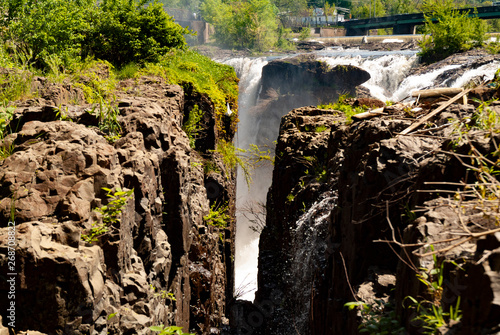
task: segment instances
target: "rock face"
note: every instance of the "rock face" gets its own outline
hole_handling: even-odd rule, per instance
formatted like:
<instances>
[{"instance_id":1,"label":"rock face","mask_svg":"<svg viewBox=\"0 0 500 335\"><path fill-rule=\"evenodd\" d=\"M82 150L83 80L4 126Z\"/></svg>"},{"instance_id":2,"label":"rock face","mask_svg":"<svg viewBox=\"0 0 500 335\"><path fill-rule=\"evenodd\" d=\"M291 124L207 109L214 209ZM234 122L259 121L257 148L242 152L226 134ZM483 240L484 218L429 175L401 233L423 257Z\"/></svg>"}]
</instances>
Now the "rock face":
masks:
<instances>
[{"instance_id":1,"label":"rock face","mask_svg":"<svg viewBox=\"0 0 500 335\"><path fill-rule=\"evenodd\" d=\"M271 61L262 69L262 92L266 95L269 90L274 90L279 92L284 95L308 92L318 100L314 103L329 101L334 102L342 89L346 93L354 93L354 88L370 79L369 73L361 69L351 65L340 65L330 69L326 63L318 61L314 55L304 55L295 57Z\"/></svg>"},{"instance_id":2,"label":"rock face","mask_svg":"<svg viewBox=\"0 0 500 335\"><path fill-rule=\"evenodd\" d=\"M418 314L407 297L411 296L426 304L434 302L446 312L459 301L463 319L452 328L458 334L479 334L498 328L499 313L498 286L500 275L498 264L498 224L478 210L478 205L442 198L429 190L438 189L440 194L455 193L460 182L474 183L477 179L457 157L475 152L485 155L496 151L497 135L486 136L482 131L470 132L468 141L460 140L455 128L446 125L450 119L462 120L471 116L475 109L472 105L453 105L434 120L437 129L422 136L394 136L413 123L401 113L363 121L348 126L339 112L303 107L292 111L282 119L276 152L276 160L272 186L268 194L267 221L260 240L259 267L259 288L254 306L239 315L239 327L255 334L358 334L361 316L343 305L358 300L374 306L376 298L393 304L378 315L397 322L411 334L423 333L422 323L413 321ZM419 256L431 251L431 246L434 242L436 250L452 246L456 232L471 237L449 252ZM433 291L418 278L423 268L428 269L428 283L444 279L441 289ZM402 243L409 246L402 248L396 243L385 243L378 240ZM473 234L489 231L486 235L467 235L469 230ZM388 318L391 310L399 317ZM388 333L398 333L395 327ZM457 211L457 203L464 208ZM495 113L500 110L493 106Z\"/></svg>"},{"instance_id":3,"label":"rock face","mask_svg":"<svg viewBox=\"0 0 500 335\"><path fill-rule=\"evenodd\" d=\"M255 107L256 123L265 123L267 127L260 127L256 139L268 139L272 141L277 138L277 131L282 117L293 109L305 106L334 103L340 95L345 94L355 95L359 85L370 79L369 73L359 68L349 65L337 66L330 69L326 63L318 61L314 55L303 55L271 61L262 70L262 87L259 96L259 104Z\"/></svg>"},{"instance_id":4,"label":"rock face","mask_svg":"<svg viewBox=\"0 0 500 335\"><path fill-rule=\"evenodd\" d=\"M13 123L20 129L6 138L6 143L13 144L14 152L0 162L0 213L6 224L12 216L16 225L16 321L16 330L35 330L48 334L150 334L149 326L176 325L199 334L216 333L224 322L226 299L232 296L232 242L233 222L224 230L206 224L203 219L213 203L234 198L234 172L225 167L217 153L203 157L190 147L189 139L181 128L185 103L181 87L167 85L162 79L149 77L124 85L129 88L118 95L119 121L123 136L111 144L97 126L99 122L97 115L89 113L95 106L68 106L62 118L57 108L49 106L17 108ZM95 243L84 243L80 235L89 233L111 213L94 211L111 201L105 188L110 189L112 194L120 189L133 191L122 210L119 220L113 221L107 232L99 234ZM0 265L3 273L7 273L9 233L5 223L0 230ZM205 176L203 164L210 159L218 171ZM0 281L0 294L6 298L9 288L6 281ZM5 325L8 300L2 298L0 304ZM233 202L227 204L234 211Z\"/></svg>"}]
</instances>

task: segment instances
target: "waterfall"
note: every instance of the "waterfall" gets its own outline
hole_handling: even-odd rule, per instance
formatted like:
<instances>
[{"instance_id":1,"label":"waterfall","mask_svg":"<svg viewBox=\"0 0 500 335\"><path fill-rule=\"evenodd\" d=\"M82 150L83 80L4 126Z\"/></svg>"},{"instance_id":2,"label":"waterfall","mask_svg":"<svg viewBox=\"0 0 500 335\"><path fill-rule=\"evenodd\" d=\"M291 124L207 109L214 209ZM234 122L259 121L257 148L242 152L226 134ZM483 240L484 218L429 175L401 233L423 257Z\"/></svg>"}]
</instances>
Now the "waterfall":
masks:
<instances>
[{"instance_id":1,"label":"waterfall","mask_svg":"<svg viewBox=\"0 0 500 335\"><path fill-rule=\"evenodd\" d=\"M473 70L469 70L455 80L436 82L440 75L450 70L457 69L461 65L450 65L431 72L418 75L408 76L409 71L417 64L416 51L380 52L357 50L344 50L337 48L324 51L316 52L318 58L332 66L349 64L357 66L369 72L372 78L362 85L370 90L373 96L383 101L400 101L409 97L412 91L440 85L459 87L478 76L484 79L491 79L499 66L498 62L492 62ZM265 213L260 211L260 205L265 203L267 192L272 180L272 166L265 166L254 172L253 184L246 186L242 171L238 171L236 203L237 208L235 274L236 298L253 301L257 286L257 267L259 234L251 229L254 220L265 220ZM279 129L279 119L258 115L253 109L258 101L262 68L268 63L269 58L234 58L219 61L234 67L240 80L239 115L240 122L238 128L236 146L246 150L250 144L267 145L273 146L272 141L276 140ZM323 217L315 217L320 205L330 206L334 199L327 196L327 203L320 203L312 207L297 224L299 235L305 237L303 242L312 237L317 243L321 234L321 220L325 221ZM303 257L311 257L297 239L296 260L304 261ZM318 229L317 234L300 232L305 223L313 217L315 223L306 229ZM270 134L268 139L260 138L257 134ZM304 278L297 285L307 284L308 278ZM264 126L268 131L261 132Z\"/></svg>"},{"instance_id":2,"label":"waterfall","mask_svg":"<svg viewBox=\"0 0 500 335\"><path fill-rule=\"evenodd\" d=\"M309 334L308 327L308 321L309 314L302 311L310 309L311 294L313 290L314 277L318 271L326 266L325 261L325 257L327 246L326 237L328 233L329 219L332 211L337 203L337 196L336 192L329 191L322 194L316 202L298 219L293 237L293 250L295 250L294 256L291 260L291 275L290 277L293 281L291 287L292 294L295 298L292 308L293 311L292 316L294 324L294 328L299 330L299 334Z\"/></svg>"},{"instance_id":3,"label":"waterfall","mask_svg":"<svg viewBox=\"0 0 500 335\"><path fill-rule=\"evenodd\" d=\"M353 65L361 68L368 72L371 76L370 80L362 85L370 90L372 96L383 101L392 100L392 92L396 91L399 85L404 79L411 68L416 65L417 59L415 52L398 54L393 53L381 55L366 51L360 52L353 56L338 56L334 54L329 54L319 58L320 61L324 61L331 66L342 65Z\"/></svg>"},{"instance_id":4,"label":"waterfall","mask_svg":"<svg viewBox=\"0 0 500 335\"><path fill-rule=\"evenodd\" d=\"M240 167L238 167L236 199L237 219L235 243L236 247L235 264L235 288L236 296L240 299L253 301L257 285L257 271L259 234L251 228L254 224L251 220L265 220L265 214L261 211L266 199L267 191L271 184L272 166L264 166L253 172L253 181L250 185L246 184L245 179ZM239 87L240 91L239 100L239 122L236 140L236 147L247 150L250 144L264 144L261 139L257 139L258 127L257 115L251 109L257 104L262 69L267 63L266 58L237 58L223 61L227 64L233 66L240 80Z\"/></svg>"}]
</instances>

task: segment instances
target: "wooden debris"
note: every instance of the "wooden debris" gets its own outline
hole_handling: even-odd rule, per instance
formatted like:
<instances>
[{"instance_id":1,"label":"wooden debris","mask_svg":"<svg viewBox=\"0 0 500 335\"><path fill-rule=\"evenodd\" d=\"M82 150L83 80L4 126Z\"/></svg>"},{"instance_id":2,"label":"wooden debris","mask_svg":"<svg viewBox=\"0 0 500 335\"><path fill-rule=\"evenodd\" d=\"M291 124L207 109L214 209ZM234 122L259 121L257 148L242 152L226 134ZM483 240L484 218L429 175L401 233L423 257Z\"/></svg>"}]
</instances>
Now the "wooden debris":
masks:
<instances>
[{"instance_id":1,"label":"wooden debris","mask_svg":"<svg viewBox=\"0 0 500 335\"><path fill-rule=\"evenodd\" d=\"M445 87L443 88L438 88L423 90L416 91L412 92L412 97L428 98L433 97L450 96L454 96L462 92L464 88L453 88Z\"/></svg>"},{"instance_id":2,"label":"wooden debris","mask_svg":"<svg viewBox=\"0 0 500 335\"><path fill-rule=\"evenodd\" d=\"M404 135L414 130L427 121L445 109L453 103L457 101L469 92L472 89L468 89L466 90L461 92L436 109L420 119L420 120L414 123L410 126L401 132L400 135Z\"/></svg>"},{"instance_id":3,"label":"wooden debris","mask_svg":"<svg viewBox=\"0 0 500 335\"><path fill-rule=\"evenodd\" d=\"M383 108L379 108L369 111L368 111L353 115L350 117L354 120L359 120L368 119L373 117L380 116L384 114L384 108L382 107Z\"/></svg>"}]
</instances>

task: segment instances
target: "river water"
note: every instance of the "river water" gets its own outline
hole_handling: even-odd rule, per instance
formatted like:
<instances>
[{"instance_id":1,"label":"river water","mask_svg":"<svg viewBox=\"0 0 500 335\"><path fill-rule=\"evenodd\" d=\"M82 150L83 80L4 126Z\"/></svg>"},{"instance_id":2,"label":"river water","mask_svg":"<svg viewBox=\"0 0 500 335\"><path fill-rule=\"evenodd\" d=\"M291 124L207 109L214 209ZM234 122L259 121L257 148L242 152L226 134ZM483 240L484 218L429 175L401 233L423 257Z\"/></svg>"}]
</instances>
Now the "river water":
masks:
<instances>
[{"instance_id":1,"label":"river water","mask_svg":"<svg viewBox=\"0 0 500 335\"><path fill-rule=\"evenodd\" d=\"M466 72L458 79L454 81L435 82L440 75L449 70L459 67L460 65L449 65L434 71L414 76L409 76L410 71L418 64L417 51L372 51L335 48L316 52L318 59L332 66L339 65L355 65L370 73L371 79L362 85L370 90L372 96L384 101L396 102L408 99L413 91L438 86L461 87L478 76L483 80L492 79L500 64L496 61ZM253 183L246 185L242 172L238 170L237 191L237 208L235 272L236 297L252 301L257 288L258 250L259 233L255 223L265 221L265 213L261 210L265 202L267 193L272 181L272 165L264 165L253 172ZM277 139L279 128L279 116L271 115L267 118L258 115L255 107L258 103L258 96L260 92L262 68L272 59L281 58L275 56L255 58L236 58L217 60L234 67L240 80L239 111L239 124L235 146L246 150L250 144L255 144L274 147L273 141ZM257 135L263 133L270 134L265 140ZM289 55L281 57L293 57Z\"/></svg>"}]
</instances>

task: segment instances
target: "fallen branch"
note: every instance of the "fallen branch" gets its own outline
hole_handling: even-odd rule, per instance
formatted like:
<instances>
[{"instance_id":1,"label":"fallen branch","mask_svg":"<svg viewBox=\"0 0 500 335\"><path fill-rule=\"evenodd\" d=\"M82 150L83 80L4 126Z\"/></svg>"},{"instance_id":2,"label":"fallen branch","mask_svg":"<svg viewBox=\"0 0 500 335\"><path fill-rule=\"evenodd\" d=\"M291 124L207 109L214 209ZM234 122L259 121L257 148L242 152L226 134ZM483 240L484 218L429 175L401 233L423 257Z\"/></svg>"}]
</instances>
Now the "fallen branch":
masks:
<instances>
[{"instance_id":1,"label":"fallen branch","mask_svg":"<svg viewBox=\"0 0 500 335\"><path fill-rule=\"evenodd\" d=\"M424 257L440 253L445 253L450 250L474 238L478 238L484 236L496 233L496 232L500 232L500 228L496 228L498 229L495 229L479 233L470 233L470 236L468 237L464 240L456 243L445 248L426 253L422 254L415 253L416 249L413 253L417 256L420 257ZM430 244L443 243L441 242L443 241L435 241L437 242L427 243ZM460 237L461 238L464 236Z\"/></svg>"},{"instance_id":2,"label":"fallen branch","mask_svg":"<svg viewBox=\"0 0 500 335\"><path fill-rule=\"evenodd\" d=\"M462 88L461 88L439 87L441 88L436 88L424 90L421 90L412 92L412 97L429 98L434 97L449 96L453 96L462 92L463 92L463 88Z\"/></svg>"},{"instance_id":3,"label":"fallen branch","mask_svg":"<svg viewBox=\"0 0 500 335\"><path fill-rule=\"evenodd\" d=\"M384 108L378 108L376 109L356 114L351 116L352 119L357 120L369 119L370 118L383 115L387 113L384 113Z\"/></svg>"},{"instance_id":4,"label":"fallen branch","mask_svg":"<svg viewBox=\"0 0 500 335\"><path fill-rule=\"evenodd\" d=\"M461 98L466 94L472 90L470 89L466 89L468 90L463 91L452 98L432 112L423 117L417 122L414 123L410 126L401 132L400 135L405 135L419 127L422 124L426 122L433 117L439 113L447 108L448 106L457 101Z\"/></svg>"}]
</instances>

